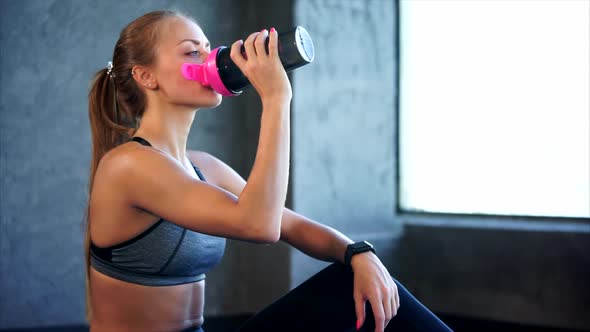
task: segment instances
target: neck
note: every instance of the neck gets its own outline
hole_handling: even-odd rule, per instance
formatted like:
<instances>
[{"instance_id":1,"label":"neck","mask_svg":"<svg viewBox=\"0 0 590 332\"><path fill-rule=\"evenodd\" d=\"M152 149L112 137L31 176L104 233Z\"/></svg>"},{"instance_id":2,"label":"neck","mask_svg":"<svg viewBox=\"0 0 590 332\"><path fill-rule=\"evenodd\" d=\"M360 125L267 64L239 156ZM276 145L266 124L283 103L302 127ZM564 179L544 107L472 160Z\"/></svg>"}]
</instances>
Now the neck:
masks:
<instances>
[{"instance_id":1,"label":"neck","mask_svg":"<svg viewBox=\"0 0 590 332\"><path fill-rule=\"evenodd\" d=\"M170 155L184 165L186 158L186 144L189 132L198 109L192 109L185 106L173 105L166 103L159 103L155 100L149 100L148 105L142 117L139 128L134 135L142 137L149 141L154 147Z\"/></svg>"}]
</instances>

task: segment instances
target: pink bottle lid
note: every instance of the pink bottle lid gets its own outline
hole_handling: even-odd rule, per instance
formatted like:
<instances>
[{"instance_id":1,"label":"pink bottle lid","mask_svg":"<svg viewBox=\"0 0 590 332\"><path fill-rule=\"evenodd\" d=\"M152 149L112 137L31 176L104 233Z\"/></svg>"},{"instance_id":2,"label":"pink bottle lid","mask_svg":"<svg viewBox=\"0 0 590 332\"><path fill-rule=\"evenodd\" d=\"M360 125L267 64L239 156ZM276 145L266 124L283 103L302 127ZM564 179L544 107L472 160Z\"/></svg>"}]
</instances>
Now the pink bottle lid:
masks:
<instances>
[{"instance_id":1,"label":"pink bottle lid","mask_svg":"<svg viewBox=\"0 0 590 332\"><path fill-rule=\"evenodd\" d=\"M217 67L216 59L220 50L226 46L221 46L214 49L208 56L204 63L200 64L192 63L184 63L181 67L182 75L187 79L197 81L205 86L209 86L219 93L225 96L237 96L242 92L234 93L226 88L221 79Z\"/></svg>"}]
</instances>

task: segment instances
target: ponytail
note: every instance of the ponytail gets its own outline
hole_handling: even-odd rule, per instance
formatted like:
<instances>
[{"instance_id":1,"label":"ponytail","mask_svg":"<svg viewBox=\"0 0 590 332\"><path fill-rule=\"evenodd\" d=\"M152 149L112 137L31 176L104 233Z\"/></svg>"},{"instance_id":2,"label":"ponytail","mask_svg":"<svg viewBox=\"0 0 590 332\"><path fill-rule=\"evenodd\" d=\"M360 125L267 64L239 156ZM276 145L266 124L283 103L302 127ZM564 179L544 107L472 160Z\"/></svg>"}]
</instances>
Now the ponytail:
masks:
<instances>
[{"instance_id":1,"label":"ponytail","mask_svg":"<svg viewBox=\"0 0 590 332\"><path fill-rule=\"evenodd\" d=\"M129 140L137 130L147 104L147 99L144 92L140 89L132 75L131 71L134 65L150 65L155 62L157 45L159 36L158 29L159 24L165 19L173 17L182 17L196 22L193 18L177 10L163 10L150 12L134 20L123 29L117 42L113 54L112 63L95 73L88 96L89 105L88 112L90 123L92 143L92 150L88 188L87 202L83 224L85 230L84 249L85 260L86 314L86 319L91 325L92 317L90 278L90 204L94 177L100 161L105 154L117 146Z\"/></svg>"},{"instance_id":2,"label":"ponytail","mask_svg":"<svg viewBox=\"0 0 590 332\"><path fill-rule=\"evenodd\" d=\"M85 284L86 292L86 318L89 323L92 319L92 312L90 302L90 287L89 283L90 263L90 255L89 251L90 245L90 232L89 213L91 190L96 170L101 159L108 151L130 138L137 129L124 126L118 123L118 104L115 83L108 73L106 68L97 71L94 76L88 97L89 103L89 107L88 112L90 123L92 142L92 150L88 188L88 195L87 206L84 218L85 224L85 238L84 243L86 267L86 280Z\"/></svg>"}]
</instances>

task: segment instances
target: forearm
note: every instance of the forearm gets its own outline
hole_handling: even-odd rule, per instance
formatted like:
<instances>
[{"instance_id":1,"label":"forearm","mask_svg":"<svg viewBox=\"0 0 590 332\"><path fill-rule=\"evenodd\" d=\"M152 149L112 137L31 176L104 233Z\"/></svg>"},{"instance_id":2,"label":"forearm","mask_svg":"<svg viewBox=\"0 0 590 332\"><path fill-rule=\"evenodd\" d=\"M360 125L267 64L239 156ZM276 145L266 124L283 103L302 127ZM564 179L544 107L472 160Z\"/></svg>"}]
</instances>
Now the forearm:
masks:
<instances>
[{"instance_id":1,"label":"forearm","mask_svg":"<svg viewBox=\"0 0 590 332\"><path fill-rule=\"evenodd\" d=\"M230 55L233 61L247 78L260 96L263 108L262 112L258 147L253 167L247 182L238 198L238 202L241 221L238 229L257 235L266 242L276 242L280 235L282 214L287 192L290 148L290 104L292 97L291 86L278 54L277 31L273 28L269 33L265 28L260 32L251 33L245 41L237 41L232 44ZM268 39L268 52L264 52L264 41Z\"/></svg>"},{"instance_id":2,"label":"forearm","mask_svg":"<svg viewBox=\"0 0 590 332\"><path fill-rule=\"evenodd\" d=\"M332 262L338 261L344 263L344 256L347 245L353 243L352 240L334 228L321 224L303 216L297 215L301 222L297 223L297 227L291 231L288 236L282 236L281 239L309 256L323 261ZM289 209L287 213L293 213Z\"/></svg>"},{"instance_id":3,"label":"forearm","mask_svg":"<svg viewBox=\"0 0 590 332\"><path fill-rule=\"evenodd\" d=\"M237 202L244 207L250 229L256 229L263 228L262 233L270 232L278 235L280 228L282 210L284 206L288 184L290 141L290 106L288 102L282 103L265 103L262 115L259 145L251 174Z\"/></svg>"}]
</instances>

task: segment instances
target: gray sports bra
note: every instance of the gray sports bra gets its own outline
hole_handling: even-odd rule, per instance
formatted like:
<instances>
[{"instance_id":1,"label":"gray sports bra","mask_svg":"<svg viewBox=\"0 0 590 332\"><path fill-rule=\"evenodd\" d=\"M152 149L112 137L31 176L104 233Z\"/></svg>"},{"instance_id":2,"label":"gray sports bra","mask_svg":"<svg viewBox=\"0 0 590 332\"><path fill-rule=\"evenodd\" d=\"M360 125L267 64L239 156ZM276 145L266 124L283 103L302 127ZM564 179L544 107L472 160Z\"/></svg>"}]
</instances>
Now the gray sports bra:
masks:
<instances>
[{"instance_id":1,"label":"gray sports bra","mask_svg":"<svg viewBox=\"0 0 590 332\"><path fill-rule=\"evenodd\" d=\"M226 239L222 237L213 236L189 230L162 218L138 235L122 243L104 248L98 247L90 242L90 264L100 272L114 278L133 283L150 286L168 286L195 282L205 279L206 273L219 263L224 254ZM151 147L151 144L141 137L133 137L129 139ZM205 181L204 177L198 168L191 162L200 179Z\"/></svg>"}]
</instances>

